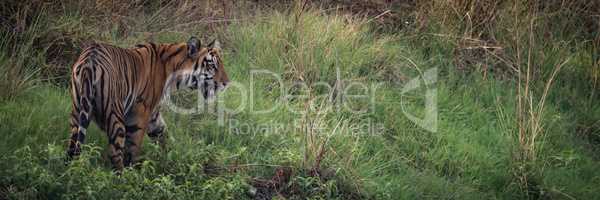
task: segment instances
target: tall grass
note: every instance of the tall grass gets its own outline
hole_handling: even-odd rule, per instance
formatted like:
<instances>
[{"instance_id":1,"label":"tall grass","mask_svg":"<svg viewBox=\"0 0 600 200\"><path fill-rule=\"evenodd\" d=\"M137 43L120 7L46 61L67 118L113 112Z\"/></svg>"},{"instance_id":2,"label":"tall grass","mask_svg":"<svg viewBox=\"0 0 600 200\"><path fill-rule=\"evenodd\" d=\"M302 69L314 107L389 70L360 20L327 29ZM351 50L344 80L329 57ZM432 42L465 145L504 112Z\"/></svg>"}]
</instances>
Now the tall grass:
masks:
<instances>
[{"instance_id":1,"label":"tall grass","mask_svg":"<svg viewBox=\"0 0 600 200\"><path fill-rule=\"evenodd\" d=\"M527 17L530 19L530 28L527 35L529 39L525 56L527 61L524 67L520 65L516 65L517 73L517 92L516 96L517 100L516 121L518 132L519 149L515 158L518 164L517 169L517 176L524 192L529 199L539 198L540 192L535 184L536 184L531 175L537 173L531 166L531 162L536 162L538 158L538 149L544 142L544 126L546 122L543 121L546 101L549 92L555 78L562 67L569 61L568 58L555 65L554 69L545 82L542 93L538 98L535 94L534 82L541 80L533 78L534 72L539 66L535 64L533 60L535 55L534 49L536 40L533 26L534 26L536 15ZM517 53L517 60L522 56ZM518 48L516 52L521 52Z\"/></svg>"},{"instance_id":2,"label":"tall grass","mask_svg":"<svg viewBox=\"0 0 600 200\"><path fill-rule=\"evenodd\" d=\"M589 94L580 96L580 100L590 103L598 101L589 99L589 95L595 96L594 82L595 60L591 59L590 65L578 65L571 51L594 51L595 47L586 44L598 37L597 25L593 25L594 17L598 12L598 4L591 1L499 1L467 1L421 2L417 12L417 23L427 23L424 30L433 32L433 36L451 43L453 47L454 64L457 70L466 73L476 73L486 78L502 79L513 83L515 109L507 109L506 103L501 103L499 115L505 116L508 132L515 133L514 138L516 142L513 155L516 180L526 198L539 198L543 193L548 194L540 184L546 166L544 158L553 142L548 142L546 138L555 138L556 131L548 130L549 123L548 105L566 101L559 96L566 91L552 88L561 88L553 84L564 84L565 81L587 86L574 89ZM575 117L571 120L587 123L598 120L596 117ZM576 68L584 69L585 73L577 73L582 79L571 79ZM591 112L582 110L577 112Z\"/></svg>"},{"instance_id":3,"label":"tall grass","mask_svg":"<svg viewBox=\"0 0 600 200\"><path fill-rule=\"evenodd\" d=\"M16 18L17 23L21 24L20 27L15 27L15 30L0 30L0 90L3 91L0 95L0 99L12 99L22 91L27 89L33 86L43 65L45 64L45 54L37 49L36 45L37 40L44 30L47 25L44 20L45 14L43 9L39 12L33 11L27 8L23 8L16 11L20 17Z\"/></svg>"}]
</instances>

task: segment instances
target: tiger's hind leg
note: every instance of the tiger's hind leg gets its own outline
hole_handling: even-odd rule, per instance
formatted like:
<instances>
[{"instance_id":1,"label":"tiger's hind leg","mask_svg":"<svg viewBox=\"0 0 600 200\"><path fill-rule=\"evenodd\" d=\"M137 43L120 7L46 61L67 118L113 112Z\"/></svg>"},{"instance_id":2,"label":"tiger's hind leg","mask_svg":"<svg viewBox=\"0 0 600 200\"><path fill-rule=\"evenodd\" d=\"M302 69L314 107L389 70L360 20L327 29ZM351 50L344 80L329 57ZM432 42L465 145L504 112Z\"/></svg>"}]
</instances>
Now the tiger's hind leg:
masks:
<instances>
[{"instance_id":1,"label":"tiger's hind leg","mask_svg":"<svg viewBox=\"0 0 600 200\"><path fill-rule=\"evenodd\" d=\"M70 124L71 130L69 143L67 153L67 161L81 154L81 145L85 142L86 131L89 125L92 116L94 95L94 88L93 84L94 76L94 72L93 68L87 67L80 65L74 68L74 74L71 80L72 110L70 118Z\"/></svg>"},{"instance_id":2,"label":"tiger's hind leg","mask_svg":"<svg viewBox=\"0 0 600 200\"><path fill-rule=\"evenodd\" d=\"M81 151L81 146L85 141L86 132L91 120L92 116L93 105L90 98L91 86L88 84L81 93L74 89L73 88L72 95L73 103L72 110L70 118L70 137L67 152L67 162L71 160L76 156L80 155Z\"/></svg>"},{"instance_id":3,"label":"tiger's hind leg","mask_svg":"<svg viewBox=\"0 0 600 200\"><path fill-rule=\"evenodd\" d=\"M108 136L109 146L109 153L113 167L117 172L121 172L124 167L124 153L126 132L126 128L122 108L117 105L112 104L112 109L107 109L106 120L104 126Z\"/></svg>"},{"instance_id":4,"label":"tiger's hind leg","mask_svg":"<svg viewBox=\"0 0 600 200\"><path fill-rule=\"evenodd\" d=\"M87 112L77 112L76 109L73 109L70 120L70 124L71 130L69 143L67 153L67 161L69 161L81 154L81 146L85 141L86 134L90 121L90 115L89 111Z\"/></svg>"},{"instance_id":5,"label":"tiger's hind leg","mask_svg":"<svg viewBox=\"0 0 600 200\"><path fill-rule=\"evenodd\" d=\"M152 115L148 125L148 135L155 143L159 144L162 149L166 151L166 138L167 140L166 124L163 119L159 111L155 111Z\"/></svg>"}]
</instances>

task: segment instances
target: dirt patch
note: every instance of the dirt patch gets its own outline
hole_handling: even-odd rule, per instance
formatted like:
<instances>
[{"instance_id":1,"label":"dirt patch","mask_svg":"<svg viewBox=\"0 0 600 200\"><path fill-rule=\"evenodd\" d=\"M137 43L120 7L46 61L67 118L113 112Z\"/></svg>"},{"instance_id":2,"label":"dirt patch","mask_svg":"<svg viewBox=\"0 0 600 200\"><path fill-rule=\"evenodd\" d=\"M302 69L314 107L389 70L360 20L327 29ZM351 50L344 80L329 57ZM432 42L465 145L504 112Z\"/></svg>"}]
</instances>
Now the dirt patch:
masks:
<instances>
[{"instance_id":1,"label":"dirt patch","mask_svg":"<svg viewBox=\"0 0 600 200\"><path fill-rule=\"evenodd\" d=\"M257 200L269 200L277 197L285 199L296 197L306 198L312 195L308 190L318 189L318 185L325 184L331 180L336 180L336 183L338 190L336 195L345 199L367 199L367 197L357 191L355 191L348 189L344 189L349 184L345 184L339 176L338 178L335 170L327 168L325 169L296 169L289 167L279 167L274 170L273 176L265 178L257 177L251 179L250 183L253 187L248 191L248 195ZM297 180L311 178L317 180L316 187L307 189L306 185L307 184Z\"/></svg>"}]
</instances>

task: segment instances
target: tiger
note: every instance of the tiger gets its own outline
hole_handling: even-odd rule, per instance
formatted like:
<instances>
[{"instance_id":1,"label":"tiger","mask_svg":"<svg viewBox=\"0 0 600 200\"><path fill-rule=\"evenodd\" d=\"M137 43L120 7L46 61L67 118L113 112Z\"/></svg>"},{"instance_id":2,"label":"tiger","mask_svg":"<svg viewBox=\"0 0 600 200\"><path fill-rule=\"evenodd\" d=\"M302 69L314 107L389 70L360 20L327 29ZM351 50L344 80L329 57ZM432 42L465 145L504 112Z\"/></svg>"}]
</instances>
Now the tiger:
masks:
<instances>
[{"instance_id":1,"label":"tiger","mask_svg":"<svg viewBox=\"0 0 600 200\"><path fill-rule=\"evenodd\" d=\"M70 117L70 138L68 142L67 157L67 162L81 154L81 147L85 140L87 129L91 121L95 122L101 130L107 134L110 160L114 169L118 171L137 162L145 133L163 149L167 135L165 123L158 108L161 101L171 88L180 89L188 88L200 92L205 101L209 101L226 88L229 82L220 53L221 49L219 41L215 39L206 46L201 46L201 41L192 35L187 42L158 44L153 43L139 44L132 48L122 48L98 42L93 42L84 49L72 67L70 90L72 102L72 109Z\"/></svg>"}]
</instances>

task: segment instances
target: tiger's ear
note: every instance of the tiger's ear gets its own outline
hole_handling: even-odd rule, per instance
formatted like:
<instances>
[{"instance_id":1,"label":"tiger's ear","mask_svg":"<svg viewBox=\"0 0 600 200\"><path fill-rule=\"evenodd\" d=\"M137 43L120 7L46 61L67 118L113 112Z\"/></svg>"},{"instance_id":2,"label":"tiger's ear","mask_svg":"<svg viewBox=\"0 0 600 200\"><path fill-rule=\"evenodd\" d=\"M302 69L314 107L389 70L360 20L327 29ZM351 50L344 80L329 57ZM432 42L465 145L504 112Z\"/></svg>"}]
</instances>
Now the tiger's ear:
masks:
<instances>
[{"instance_id":1,"label":"tiger's ear","mask_svg":"<svg viewBox=\"0 0 600 200\"><path fill-rule=\"evenodd\" d=\"M188 57L196 57L198 53L201 46L201 42L196 37L192 36L188 41L187 43L188 51Z\"/></svg>"},{"instance_id":2,"label":"tiger's ear","mask_svg":"<svg viewBox=\"0 0 600 200\"><path fill-rule=\"evenodd\" d=\"M216 39L214 39L210 44L209 42L208 48L213 49L221 50L219 49L221 49L220 42Z\"/></svg>"}]
</instances>

